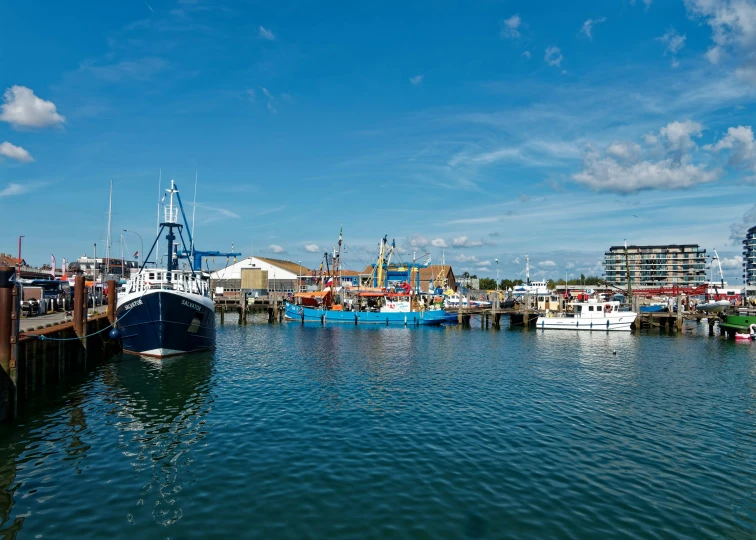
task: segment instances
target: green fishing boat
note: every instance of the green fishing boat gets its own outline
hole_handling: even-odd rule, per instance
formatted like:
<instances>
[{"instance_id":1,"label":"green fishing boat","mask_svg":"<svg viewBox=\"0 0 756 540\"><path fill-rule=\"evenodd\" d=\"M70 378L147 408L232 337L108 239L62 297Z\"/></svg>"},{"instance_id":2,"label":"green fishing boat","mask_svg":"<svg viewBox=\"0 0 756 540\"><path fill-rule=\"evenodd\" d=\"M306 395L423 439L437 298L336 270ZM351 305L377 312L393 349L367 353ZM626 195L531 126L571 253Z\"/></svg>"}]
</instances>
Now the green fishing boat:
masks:
<instances>
[{"instance_id":1,"label":"green fishing boat","mask_svg":"<svg viewBox=\"0 0 756 540\"><path fill-rule=\"evenodd\" d=\"M748 333L751 324L756 324L756 315L723 315L720 324L720 329L726 332L729 337L733 337L735 333Z\"/></svg>"}]
</instances>

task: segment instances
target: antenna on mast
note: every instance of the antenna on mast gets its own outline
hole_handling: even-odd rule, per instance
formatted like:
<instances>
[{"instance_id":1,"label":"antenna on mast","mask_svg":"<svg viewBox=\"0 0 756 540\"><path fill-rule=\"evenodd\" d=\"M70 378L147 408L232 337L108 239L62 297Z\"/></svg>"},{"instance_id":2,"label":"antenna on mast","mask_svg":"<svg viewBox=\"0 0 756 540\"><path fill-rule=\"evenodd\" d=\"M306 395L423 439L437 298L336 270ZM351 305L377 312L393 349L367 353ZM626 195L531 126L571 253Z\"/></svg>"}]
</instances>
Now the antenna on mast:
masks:
<instances>
[{"instance_id":1,"label":"antenna on mast","mask_svg":"<svg viewBox=\"0 0 756 540\"><path fill-rule=\"evenodd\" d=\"M194 198L192 218L191 235L190 254L193 262L194 259L194 245L195 227L196 205L197 186L198 178L198 173L196 170L195 175L195 181Z\"/></svg>"},{"instance_id":2,"label":"antenna on mast","mask_svg":"<svg viewBox=\"0 0 756 540\"><path fill-rule=\"evenodd\" d=\"M159 172L158 197L157 209L156 228L156 236L159 236L160 232L160 213L161 197L161 193L162 169L160 169ZM156 247L156 257L155 262L157 268L160 262L160 256L159 252L160 248L159 241Z\"/></svg>"}]
</instances>

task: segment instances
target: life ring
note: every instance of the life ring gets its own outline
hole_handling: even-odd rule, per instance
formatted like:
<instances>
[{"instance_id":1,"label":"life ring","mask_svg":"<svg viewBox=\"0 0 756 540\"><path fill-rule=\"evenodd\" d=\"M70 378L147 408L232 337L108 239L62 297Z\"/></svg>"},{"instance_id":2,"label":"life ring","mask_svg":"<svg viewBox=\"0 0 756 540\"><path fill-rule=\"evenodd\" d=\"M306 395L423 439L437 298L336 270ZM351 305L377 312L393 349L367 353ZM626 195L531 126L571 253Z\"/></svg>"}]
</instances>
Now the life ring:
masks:
<instances>
[{"instance_id":1,"label":"life ring","mask_svg":"<svg viewBox=\"0 0 756 540\"><path fill-rule=\"evenodd\" d=\"M605 304L604 309L605 313L610 313L612 312L612 308L611 304Z\"/></svg>"},{"instance_id":2,"label":"life ring","mask_svg":"<svg viewBox=\"0 0 756 540\"><path fill-rule=\"evenodd\" d=\"M301 307L299 308L298 309L298 314L301 315L304 313L303 308Z\"/></svg>"}]
</instances>

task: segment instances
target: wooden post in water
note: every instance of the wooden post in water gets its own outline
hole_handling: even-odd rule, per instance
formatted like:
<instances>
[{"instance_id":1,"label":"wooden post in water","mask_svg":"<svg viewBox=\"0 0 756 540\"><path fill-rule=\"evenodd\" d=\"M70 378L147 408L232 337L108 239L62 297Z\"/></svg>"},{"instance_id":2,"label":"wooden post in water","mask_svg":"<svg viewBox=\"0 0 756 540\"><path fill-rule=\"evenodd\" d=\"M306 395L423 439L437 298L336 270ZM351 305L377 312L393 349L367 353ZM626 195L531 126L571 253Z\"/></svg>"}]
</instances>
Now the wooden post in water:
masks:
<instances>
[{"instance_id":1,"label":"wooden post in water","mask_svg":"<svg viewBox=\"0 0 756 540\"><path fill-rule=\"evenodd\" d=\"M108 280L107 285L108 289L107 304L107 316L109 321L111 325L115 323L116 317L116 305L117 295L116 280Z\"/></svg>"},{"instance_id":2,"label":"wooden post in water","mask_svg":"<svg viewBox=\"0 0 756 540\"><path fill-rule=\"evenodd\" d=\"M74 282L74 319L73 326L77 337L83 337L83 322L85 315L84 308L86 304L86 294L84 281L84 277L81 275L76 275Z\"/></svg>"},{"instance_id":3,"label":"wooden post in water","mask_svg":"<svg viewBox=\"0 0 756 540\"><path fill-rule=\"evenodd\" d=\"M13 331L13 322L12 315L14 308L13 290L16 282L12 279L15 273L15 268L8 266L4 266L0 268L0 365L5 372L10 375L11 344Z\"/></svg>"},{"instance_id":4,"label":"wooden post in water","mask_svg":"<svg viewBox=\"0 0 756 540\"><path fill-rule=\"evenodd\" d=\"M530 322L531 295L528 292L525 296L525 303L526 309L523 315L523 327L527 330L529 326Z\"/></svg>"},{"instance_id":5,"label":"wooden post in water","mask_svg":"<svg viewBox=\"0 0 756 540\"><path fill-rule=\"evenodd\" d=\"M681 300L683 295L679 294L677 296L677 306L676 323L676 327L677 331L681 331L683 324L683 310Z\"/></svg>"},{"instance_id":6,"label":"wooden post in water","mask_svg":"<svg viewBox=\"0 0 756 540\"><path fill-rule=\"evenodd\" d=\"M220 324L223 325L224 323L225 309L225 305L221 305L220 308Z\"/></svg>"}]
</instances>

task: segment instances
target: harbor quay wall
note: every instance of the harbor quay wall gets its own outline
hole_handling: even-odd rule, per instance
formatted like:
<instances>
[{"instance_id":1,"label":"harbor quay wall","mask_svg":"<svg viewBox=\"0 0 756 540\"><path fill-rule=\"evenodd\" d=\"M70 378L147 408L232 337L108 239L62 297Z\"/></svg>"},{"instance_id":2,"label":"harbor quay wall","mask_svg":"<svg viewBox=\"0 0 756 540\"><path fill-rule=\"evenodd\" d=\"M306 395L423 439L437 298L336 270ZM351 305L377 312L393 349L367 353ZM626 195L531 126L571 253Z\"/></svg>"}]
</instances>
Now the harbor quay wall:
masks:
<instances>
[{"instance_id":1,"label":"harbor quay wall","mask_svg":"<svg viewBox=\"0 0 756 540\"><path fill-rule=\"evenodd\" d=\"M103 359L120 350L119 340L109 338L107 329L111 326L107 315L101 315L86 322L86 330L88 337L77 337L72 322L66 323L35 331L23 333L19 336L15 365L3 379L10 387L3 389L0 407L0 421L6 422L12 419L23 407L26 402L44 392L46 388L55 387L67 377L77 373L85 373Z\"/></svg>"},{"instance_id":2,"label":"harbor quay wall","mask_svg":"<svg viewBox=\"0 0 756 540\"><path fill-rule=\"evenodd\" d=\"M109 289L108 313L87 318L87 301L83 279L79 275L74 302L74 320L34 330L20 331L20 300L19 289L13 279L15 268L0 267L0 422L11 422L28 401L35 397L41 397L46 389L55 387L74 374L85 373L97 363L120 349L120 340L109 337L109 329L114 321L116 289L114 281Z\"/></svg>"}]
</instances>

